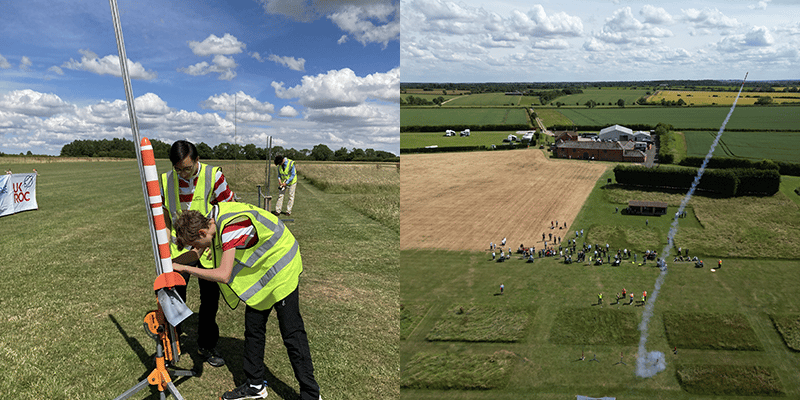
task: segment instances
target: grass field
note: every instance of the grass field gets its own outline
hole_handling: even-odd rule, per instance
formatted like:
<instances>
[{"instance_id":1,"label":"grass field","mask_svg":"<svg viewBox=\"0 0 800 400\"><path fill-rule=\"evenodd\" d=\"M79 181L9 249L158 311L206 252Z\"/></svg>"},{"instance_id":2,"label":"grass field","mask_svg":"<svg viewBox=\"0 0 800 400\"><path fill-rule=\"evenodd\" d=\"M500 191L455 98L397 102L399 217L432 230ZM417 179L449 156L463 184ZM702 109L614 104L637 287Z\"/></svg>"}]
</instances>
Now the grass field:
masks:
<instances>
[{"instance_id":1,"label":"grass field","mask_svg":"<svg viewBox=\"0 0 800 400\"><path fill-rule=\"evenodd\" d=\"M633 107L620 108L562 108L558 110L577 125L596 125L607 126L615 124L646 124L654 126L660 122L673 125L677 130L704 129L719 130L731 107ZM797 130L800 125L800 114L799 109L793 106L753 107L741 107L737 106L725 129L784 130Z\"/></svg>"},{"instance_id":2,"label":"grass field","mask_svg":"<svg viewBox=\"0 0 800 400\"><path fill-rule=\"evenodd\" d=\"M474 146L485 146L489 147L493 144L497 146L504 145L503 139L507 139L509 134L516 134L516 131L472 131L469 137L454 136L456 137L446 137L441 133L433 133L429 132L419 133L400 133L400 146L402 149L409 148L421 148L427 146L435 145L439 147Z\"/></svg>"},{"instance_id":3,"label":"grass field","mask_svg":"<svg viewBox=\"0 0 800 400\"><path fill-rule=\"evenodd\" d=\"M0 335L0 394L10 399L113 399L140 381L154 368L155 342L142 330L142 317L157 306L153 293L154 263L136 161L2 165L18 173L35 168L40 172L37 185L38 210L2 217L3 235L0 245L0 263L3 269ZM398 224L381 222L348 205L349 193L328 193L301 179L289 228L300 243L304 266L300 287L300 301L322 396L327 399L388 398L399 396L398 356ZM196 315L190 316L184 329L180 368L194 368L200 376L177 379L176 386L186 399L216 398L242 382L243 306L232 311L221 305L217 319L221 330L220 349L228 364L218 369L203 365L196 353ZM266 354L271 399L296 399L298 389L273 315L268 324ZM247 202L256 203L256 184L264 183L264 162L211 162L222 166L232 188ZM187 305L196 312L199 301L197 279L190 279ZM144 388L133 399L159 398L152 388ZM159 171L164 172L170 163L158 160ZM395 168L380 171L397 173Z\"/></svg>"},{"instance_id":4,"label":"grass field","mask_svg":"<svg viewBox=\"0 0 800 400\"><path fill-rule=\"evenodd\" d=\"M487 93L485 94L476 94L461 96L447 103L446 106L451 107L460 107L465 106L469 107L478 106L519 106L523 96L517 95L513 96L502 93Z\"/></svg>"},{"instance_id":5,"label":"grass field","mask_svg":"<svg viewBox=\"0 0 800 400\"><path fill-rule=\"evenodd\" d=\"M559 97L552 102L554 103L559 101L569 106L584 105L587 101L591 100L595 101L598 105L612 105L616 106L619 99L623 99L628 107L633 105L638 99L647 95L648 90L644 89L612 88L605 88L601 89L593 88L585 88L581 94L576 94Z\"/></svg>"},{"instance_id":6,"label":"grass field","mask_svg":"<svg viewBox=\"0 0 800 400\"><path fill-rule=\"evenodd\" d=\"M654 316L650 321L647 349L665 353L667 370L647 379L635 377L634 368L643 306L638 301L643 289L652 294L658 271L653 262L640 266L626 259L620 267L596 266L585 263L562 264L553 258L537 259L532 265L514 256L506 263L495 263L486 251L401 250L401 331L400 358L402 382L401 399L514 399L522 397L551 399L574 398L576 394L596 397L607 396L629 399L724 399L739 395L785 395L790 398L800 397L798 354L788 347L771 316L786 315L779 323L796 330L800 306L795 287L800 275L800 240L790 233L799 225L797 204L782 192L770 198L716 199L695 195L689 204L688 217L680 219L676 244L705 259L707 268L695 268L692 263L668 261L669 271L657 299ZM670 216L683 196L679 193L637 192L606 184L607 175L602 177L567 233L585 229L577 244L610 242L612 249L625 248L640 253L647 249L662 251L672 218L660 217L631 216L615 213L614 208L632 199L668 201ZM442 321L446 321L459 303L489 309L516 309L530 318L521 339L511 342L430 341L427 336ZM443 391L442 383L467 373L474 381L487 381L494 377L493 386L484 390L453 386L456 390ZM632 305L613 301L623 287L638 297ZM782 237L746 233L768 229L788 229ZM510 364L486 362L495 354L513 354ZM709 271L718 258L723 260L723 268L716 272ZM597 292L604 293L604 304L597 305ZM474 373L477 358L485 369ZM501 282L505 287L503 295L497 295ZM698 331L698 324L705 324L708 330ZM699 338L701 346L686 342ZM444 369L449 379L437 374ZM507 238L516 245L520 238Z\"/></svg>"},{"instance_id":7,"label":"grass field","mask_svg":"<svg viewBox=\"0 0 800 400\"><path fill-rule=\"evenodd\" d=\"M464 108L444 108L401 108L401 126L441 126L445 127L449 125L459 126L470 125L485 125L516 124L531 125L525 110L520 108L492 108L486 107Z\"/></svg>"}]
</instances>

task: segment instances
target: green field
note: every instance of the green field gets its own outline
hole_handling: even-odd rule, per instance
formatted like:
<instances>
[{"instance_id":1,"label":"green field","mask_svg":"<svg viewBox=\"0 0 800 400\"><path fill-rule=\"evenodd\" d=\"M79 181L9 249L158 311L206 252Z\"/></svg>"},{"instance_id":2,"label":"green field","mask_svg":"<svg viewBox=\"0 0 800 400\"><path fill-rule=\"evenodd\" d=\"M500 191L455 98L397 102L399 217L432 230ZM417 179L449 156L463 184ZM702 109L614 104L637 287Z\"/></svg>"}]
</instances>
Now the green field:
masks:
<instances>
[{"instance_id":1,"label":"green field","mask_svg":"<svg viewBox=\"0 0 800 400\"><path fill-rule=\"evenodd\" d=\"M704 129L719 130L731 107L685 107L681 108L673 107L637 107L635 108L562 108L558 110L577 125L592 125L607 126L615 124L645 124L653 126L660 122L673 125L677 130ZM800 108L789 106L761 107L754 106L742 107L736 107L725 129L782 130L791 131L800 129Z\"/></svg>"},{"instance_id":2,"label":"green field","mask_svg":"<svg viewBox=\"0 0 800 400\"><path fill-rule=\"evenodd\" d=\"M530 125L526 110L519 108L491 108L487 107L467 108L405 108L401 109L401 127L408 126L440 126L445 127L449 125L457 126L484 125L520 124Z\"/></svg>"},{"instance_id":3,"label":"green field","mask_svg":"<svg viewBox=\"0 0 800 400\"><path fill-rule=\"evenodd\" d=\"M596 88L583 89L583 93L563 96L551 101L551 103L560 102L564 103L569 106L584 105L587 101L591 100L595 101L598 105L612 105L616 106L619 99L623 99L628 106L632 105L640 98L646 96L649 90L643 89L611 88L598 89Z\"/></svg>"},{"instance_id":4,"label":"green field","mask_svg":"<svg viewBox=\"0 0 800 400\"><path fill-rule=\"evenodd\" d=\"M5 399L114 399L146 377L154 369L155 342L143 331L143 316L157 306L153 292L154 262L139 174L135 161L111 162L62 162L2 165L18 173L36 168L40 174L36 187L39 209L1 218L0 260L3 272L0 314L0 391ZM398 357L398 223L385 223L351 204L374 203L399 204L396 188L394 202L384 200L386 190L377 189L377 199L362 193L321 190L300 178L292 221L286 224L300 243L304 267L300 285L300 303L323 399L385 399L399 396ZM194 368L200 376L177 379L176 386L185 399L213 399L243 382L242 362L244 306L231 310L221 304L217 318L221 332L219 347L228 364L218 369L203 364L196 352L196 314L188 318L181 341L183 353L178 368ZM295 399L298 389L273 313L267 327L266 360L271 399ZM232 188L245 202L256 203L256 184L264 184L265 162L209 162L222 166ZM187 304L195 313L200 305L196 278L190 279ZM132 398L137 399L158 399L157 391L147 387ZM382 174L392 172L399 187L397 168L376 168L373 163L368 171ZM168 161L157 161L161 173L169 167ZM298 161L298 170L306 163Z\"/></svg>"},{"instance_id":5,"label":"green field","mask_svg":"<svg viewBox=\"0 0 800 400\"><path fill-rule=\"evenodd\" d=\"M432 133L428 132L420 133L400 133L400 139L401 149L412 148L420 148L433 145L440 147L473 146L485 146L490 147L492 144L498 146L507 144L502 141L507 138L509 134L516 134L516 131L472 131L470 137L463 137L459 136L451 137L446 137L441 133Z\"/></svg>"},{"instance_id":6,"label":"green field","mask_svg":"<svg viewBox=\"0 0 800 400\"><path fill-rule=\"evenodd\" d=\"M517 96L506 95L503 93L488 93L484 94L476 94L461 96L447 103L446 106L453 107L457 107L466 106L470 107L479 106L519 106L523 96L515 95Z\"/></svg>"},{"instance_id":7,"label":"green field","mask_svg":"<svg viewBox=\"0 0 800 400\"><path fill-rule=\"evenodd\" d=\"M770 159L776 161L797 162L800 151L800 132L746 132L724 131L714 153L714 157L725 157L746 158L754 160ZM705 157L718 131L684 131L687 145L687 155Z\"/></svg>"},{"instance_id":8,"label":"green field","mask_svg":"<svg viewBox=\"0 0 800 400\"><path fill-rule=\"evenodd\" d=\"M676 243L706 261L706 268L695 268L692 263L668 261L669 271L657 298L654 317L650 321L647 349L664 352L667 369L651 378L637 378L634 372L639 333L635 326L642 320L641 292L647 290L651 300L658 271L653 262L641 266L626 260L618 267L574 263L567 266L553 258L538 259L531 265L515 256L505 263L492 262L488 251L401 250L401 297L403 338L400 345L401 399L459 399L574 398L576 394L596 397L609 396L627 399L727 399L737 395L785 395L789 398L800 398L798 355L783 342L797 343L796 335L786 338L776 329L771 315L786 315L784 326L796 326L800 303L795 286L800 276L800 238L792 234L800 224L800 208L782 192L769 198L716 199L696 194L689 203L688 218L680 218ZM610 172L601 178L568 232L586 231L577 243L610 243L611 249L624 248L640 253L647 249L662 251L672 218L668 217L630 216L613 212L614 208L632 199L668 201L670 216L682 198L680 193L640 192L605 184ZM518 310L529 319L521 339L511 342L496 339L485 343L431 341L426 337L453 312L455 306ZM482 390L453 385L449 391L439 390L455 378L467 374L475 381L490 383ZM624 288L637 296L633 304L614 302L614 296ZM499 354L513 354L510 365L490 359ZM712 273L708 267L722 258L724 268ZM604 293L604 304L597 304L597 292ZM446 372L434 372L434 365L445 365ZM499 296L499 284L506 286L503 294Z\"/></svg>"}]
</instances>

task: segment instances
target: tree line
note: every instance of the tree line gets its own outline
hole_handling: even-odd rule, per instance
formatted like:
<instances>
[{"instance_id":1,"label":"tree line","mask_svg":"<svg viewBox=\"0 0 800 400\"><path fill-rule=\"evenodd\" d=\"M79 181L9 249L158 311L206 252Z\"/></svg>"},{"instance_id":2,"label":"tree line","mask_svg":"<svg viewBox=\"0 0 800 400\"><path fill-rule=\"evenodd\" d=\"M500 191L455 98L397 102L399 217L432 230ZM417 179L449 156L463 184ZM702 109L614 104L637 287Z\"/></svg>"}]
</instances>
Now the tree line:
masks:
<instances>
[{"instance_id":1,"label":"tree line","mask_svg":"<svg viewBox=\"0 0 800 400\"><path fill-rule=\"evenodd\" d=\"M380 150L355 148L351 150L344 147L334 151L324 144L319 144L310 149L297 150L293 148L287 149L281 146L274 146L271 150L271 157L281 154L291 159L298 160L335 161L399 162L399 156L392 153ZM61 157L101 157L136 158L134 143L130 140L122 138L96 140L77 140L63 146L60 153ZM222 143L213 147L201 142L195 144L200 158L205 159L231 160L235 159L248 160L265 160L268 156L266 148L260 148L253 144L242 145L226 143ZM171 145L165 143L156 139L151 139L155 158L168 159Z\"/></svg>"}]
</instances>

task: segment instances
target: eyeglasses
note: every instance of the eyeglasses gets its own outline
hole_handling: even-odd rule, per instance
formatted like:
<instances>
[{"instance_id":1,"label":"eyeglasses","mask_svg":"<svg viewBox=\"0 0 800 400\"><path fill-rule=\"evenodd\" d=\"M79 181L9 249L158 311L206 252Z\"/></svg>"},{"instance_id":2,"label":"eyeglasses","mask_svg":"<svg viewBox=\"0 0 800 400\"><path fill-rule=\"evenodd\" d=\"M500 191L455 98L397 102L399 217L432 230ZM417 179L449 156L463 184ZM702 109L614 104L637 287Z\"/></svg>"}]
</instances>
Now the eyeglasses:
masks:
<instances>
[{"instance_id":1,"label":"eyeglasses","mask_svg":"<svg viewBox=\"0 0 800 400\"><path fill-rule=\"evenodd\" d=\"M181 173L187 173L187 174L192 172L194 168L194 164L190 166L185 168L181 168L173 167L176 172Z\"/></svg>"}]
</instances>

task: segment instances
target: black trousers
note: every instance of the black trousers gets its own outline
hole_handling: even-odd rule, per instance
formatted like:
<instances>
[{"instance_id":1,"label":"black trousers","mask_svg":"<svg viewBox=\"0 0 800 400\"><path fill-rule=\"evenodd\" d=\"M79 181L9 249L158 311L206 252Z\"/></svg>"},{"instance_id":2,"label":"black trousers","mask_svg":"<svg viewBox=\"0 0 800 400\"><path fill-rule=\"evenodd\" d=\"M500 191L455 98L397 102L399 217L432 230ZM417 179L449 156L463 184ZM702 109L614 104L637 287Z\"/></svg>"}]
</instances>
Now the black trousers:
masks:
<instances>
[{"instance_id":1,"label":"black trousers","mask_svg":"<svg viewBox=\"0 0 800 400\"><path fill-rule=\"evenodd\" d=\"M300 387L301 400L317 400L319 396L319 387L314 377L312 360L304 324L299 309L299 292L296 288L292 293L268 310L260 311L248 306L245 311L245 345L243 367L249 383L254 384L260 384L265 378L266 367L264 361L264 355L266 332L266 325L270 312L275 309L278 319L280 332L293 370Z\"/></svg>"},{"instance_id":2,"label":"black trousers","mask_svg":"<svg viewBox=\"0 0 800 400\"><path fill-rule=\"evenodd\" d=\"M199 348L214 349L217 345L219 337L219 328L216 322L216 315L218 311L220 293L219 288L217 283L198 278L199 289L200 293L200 304L198 312L198 337L197 344ZM179 286L175 289L181 298L186 302L186 293L189 281L188 276L184 276L187 286ZM194 266L200 267L199 264Z\"/></svg>"}]
</instances>

